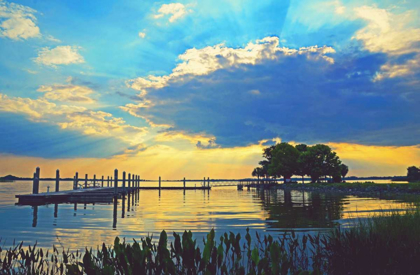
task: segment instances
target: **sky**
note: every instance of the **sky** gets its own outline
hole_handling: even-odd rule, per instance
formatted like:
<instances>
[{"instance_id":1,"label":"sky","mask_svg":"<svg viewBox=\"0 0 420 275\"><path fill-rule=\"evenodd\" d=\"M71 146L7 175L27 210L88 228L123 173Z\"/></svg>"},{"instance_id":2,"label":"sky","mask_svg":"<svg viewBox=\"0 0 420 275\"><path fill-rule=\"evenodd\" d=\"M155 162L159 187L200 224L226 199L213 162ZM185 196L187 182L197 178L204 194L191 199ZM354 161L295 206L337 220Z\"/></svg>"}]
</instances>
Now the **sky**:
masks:
<instances>
[{"instance_id":1,"label":"sky","mask_svg":"<svg viewBox=\"0 0 420 275\"><path fill-rule=\"evenodd\" d=\"M420 3L416 0L365 0L343 1L266 0L256 1L239 0L161 1L36 1L0 1L0 175L30 176L38 165L43 176L54 176L57 168L65 176L72 176L76 172L111 176L114 169L139 174L146 178L237 178L248 177L261 159L262 148L280 141L311 144L324 143L332 147L350 168L349 176L383 176L404 175L408 166L420 164Z\"/></svg>"}]
</instances>

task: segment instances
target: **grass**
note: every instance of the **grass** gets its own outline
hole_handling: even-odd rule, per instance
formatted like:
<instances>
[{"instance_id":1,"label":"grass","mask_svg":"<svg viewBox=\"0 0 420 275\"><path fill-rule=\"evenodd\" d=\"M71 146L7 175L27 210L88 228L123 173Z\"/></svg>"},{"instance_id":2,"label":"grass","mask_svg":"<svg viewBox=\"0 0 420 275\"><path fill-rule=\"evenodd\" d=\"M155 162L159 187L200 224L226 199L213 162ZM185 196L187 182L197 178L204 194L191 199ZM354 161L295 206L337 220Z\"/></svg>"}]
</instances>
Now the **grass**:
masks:
<instances>
[{"instance_id":1,"label":"grass","mask_svg":"<svg viewBox=\"0 0 420 275\"><path fill-rule=\"evenodd\" d=\"M174 233L174 241L168 244L167 233L163 231L156 243L150 236L130 244L116 237L113 245L104 244L95 250L87 249L82 253L72 253L67 250L60 251L54 247L51 253L35 247L23 248L21 243L12 248L0 252L0 274L205 274L373 274L420 274L420 210L382 216L376 216L371 219L357 221L356 225L350 229L338 228L325 235L306 235L300 238L292 234L285 234L275 239L271 235L262 236L256 234L254 238L247 232L243 237L239 234L225 233L217 240L213 229L207 236L200 247L192 233L186 231L181 235Z\"/></svg>"}]
</instances>

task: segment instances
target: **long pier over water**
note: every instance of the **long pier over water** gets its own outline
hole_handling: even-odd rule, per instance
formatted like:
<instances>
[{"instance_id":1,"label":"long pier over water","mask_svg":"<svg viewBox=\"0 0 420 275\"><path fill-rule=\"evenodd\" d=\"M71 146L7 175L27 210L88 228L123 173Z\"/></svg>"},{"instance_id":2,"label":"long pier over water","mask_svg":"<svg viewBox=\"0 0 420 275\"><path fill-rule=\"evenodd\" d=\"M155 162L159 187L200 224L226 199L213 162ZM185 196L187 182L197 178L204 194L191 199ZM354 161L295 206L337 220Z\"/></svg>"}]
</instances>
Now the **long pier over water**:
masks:
<instances>
[{"instance_id":1,"label":"long pier over water","mask_svg":"<svg viewBox=\"0 0 420 275\"><path fill-rule=\"evenodd\" d=\"M212 186L237 186L238 190L242 190L245 185L248 189L254 187L270 186L277 183L277 181L270 179L259 180L255 181L247 179L231 180L220 180L207 178L205 177L201 180L193 180L184 178L181 180L162 180L160 176L158 180L149 180L141 179L140 175L123 172L121 176L116 168L113 176L97 178L95 174L90 180L87 173L84 178L80 178L78 172L75 173L72 190L60 191L60 181L64 181L69 180L60 178L60 171L57 169L55 179L48 178L41 179L40 174L40 168L37 167L32 180L33 184L32 194L16 195L18 199L18 204L35 204L58 203L84 203L107 202L112 202L113 198L123 197L128 193L138 190L160 190L177 190L211 190ZM47 192L39 193L39 189L40 181L50 181L55 180L55 190L50 192L49 187ZM162 186L162 182L182 183L182 186ZM141 186L146 182L157 182L158 186ZM187 186L187 183L195 183L195 186Z\"/></svg>"}]
</instances>

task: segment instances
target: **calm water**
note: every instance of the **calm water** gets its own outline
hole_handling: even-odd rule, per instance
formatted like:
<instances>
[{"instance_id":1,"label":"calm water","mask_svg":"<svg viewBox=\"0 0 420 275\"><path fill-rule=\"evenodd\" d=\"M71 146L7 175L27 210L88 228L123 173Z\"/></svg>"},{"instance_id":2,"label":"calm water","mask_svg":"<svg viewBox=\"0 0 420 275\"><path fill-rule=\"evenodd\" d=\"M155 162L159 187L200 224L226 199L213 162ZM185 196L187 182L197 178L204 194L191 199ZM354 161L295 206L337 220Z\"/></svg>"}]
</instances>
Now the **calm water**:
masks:
<instances>
[{"instance_id":1,"label":"calm water","mask_svg":"<svg viewBox=\"0 0 420 275\"><path fill-rule=\"evenodd\" d=\"M285 192L281 190L261 191L251 190L237 191L235 187L216 187L209 191L163 191L159 195L159 191L143 190L124 200L118 200L116 204L80 204L76 205L72 204L46 205L37 207L16 205L15 194L26 194L31 192L32 182L16 182L12 183L0 183L0 239L9 246L14 240L23 241L28 245L37 241L40 246L49 248L62 242L66 248L77 249L89 246L95 247L105 241L111 244L116 236L139 239L150 234L157 236L164 229L171 235L173 231L182 232L186 229L193 231L194 235L200 239L213 227L219 234L230 231L243 233L248 226L251 231L268 232L272 234L280 234L286 231L295 230L299 232L324 232L340 224L351 224L356 218L369 216L379 211L399 210L409 207L405 202L394 200L386 200L340 195L329 195L313 192ZM72 182L62 182L60 186L61 191L71 189ZM41 182L40 191L45 192L48 186L54 186L52 182Z\"/></svg>"}]
</instances>

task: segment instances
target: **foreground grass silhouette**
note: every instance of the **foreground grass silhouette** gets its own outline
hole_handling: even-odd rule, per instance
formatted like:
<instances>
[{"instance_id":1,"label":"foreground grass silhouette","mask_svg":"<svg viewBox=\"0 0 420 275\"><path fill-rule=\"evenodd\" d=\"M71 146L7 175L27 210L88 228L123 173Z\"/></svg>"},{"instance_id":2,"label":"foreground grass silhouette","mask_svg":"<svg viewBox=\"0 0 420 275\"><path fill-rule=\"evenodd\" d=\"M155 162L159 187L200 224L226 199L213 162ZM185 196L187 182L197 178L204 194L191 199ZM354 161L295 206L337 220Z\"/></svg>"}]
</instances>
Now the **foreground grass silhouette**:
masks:
<instances>
[{"instance_id":1,"label":"foreground grass silhouette","mask_svg":"<svg viewBox=\"0 0 420 275\"><path fill-rule=\"evenodd\" d=\"M269 235L261 236L257 234L253 240L249 232L242 239L241 234L225 233L216 241L214 229L209 233L202 246L198 246L191 232L185 232L181 235L174 233L174 241L168 245L167 234L163 230L158 241L154 242L148 236L139 242L127 243L116 238L113 245L104 244L95 250L87 249L82 253L76 252L60 251L54 246L51 253L36 247L22 248L22 243L13 248L0 251L0 274L420 274L420 211L416 210L400 214L395 212L387 216L382 215L365 220L359 220L355 226L349 229L338 228L327 234L298 237L292 233L283 235L275 239Z\"/></svg>"}]
</instances>

